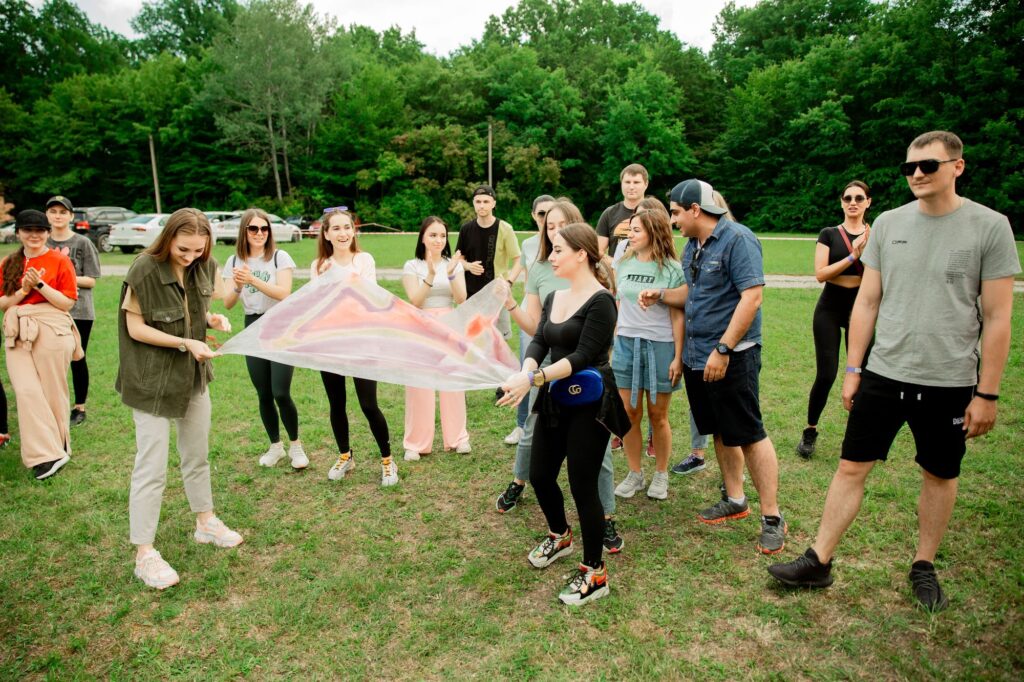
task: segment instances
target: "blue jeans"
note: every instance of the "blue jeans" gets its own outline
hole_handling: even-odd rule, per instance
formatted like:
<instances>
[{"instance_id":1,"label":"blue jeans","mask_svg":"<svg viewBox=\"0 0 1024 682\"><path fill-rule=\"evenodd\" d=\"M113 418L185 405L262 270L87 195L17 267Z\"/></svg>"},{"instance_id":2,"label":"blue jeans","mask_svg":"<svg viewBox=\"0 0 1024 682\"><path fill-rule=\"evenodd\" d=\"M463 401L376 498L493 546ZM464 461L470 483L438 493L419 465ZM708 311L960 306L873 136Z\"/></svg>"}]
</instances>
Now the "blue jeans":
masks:
<instances>
[{"instance_id":1,"label":"blue jeans","mask_svg":"<svg viewBox=\"0 0 1024 682\"><path fill-rule=\"evenodd\" d=\"M523 400L517 408L516 419L516 423L519 428L525 428L525 424L529 413L530 405L528 400ZM520 329L519 333L520 345L519 351L520 367L525 359L525 353L532 338Z\"/></svg>"}]
</instances>

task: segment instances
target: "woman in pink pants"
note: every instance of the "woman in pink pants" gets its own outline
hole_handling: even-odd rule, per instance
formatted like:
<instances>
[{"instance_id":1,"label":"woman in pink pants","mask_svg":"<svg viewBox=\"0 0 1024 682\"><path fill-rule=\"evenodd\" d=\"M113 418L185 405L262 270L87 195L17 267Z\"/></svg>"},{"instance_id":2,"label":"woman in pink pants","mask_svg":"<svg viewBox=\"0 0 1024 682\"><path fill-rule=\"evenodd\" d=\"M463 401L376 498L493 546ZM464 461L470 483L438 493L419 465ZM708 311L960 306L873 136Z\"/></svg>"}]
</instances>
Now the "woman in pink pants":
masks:
<instances>
[{"instance_id":1,"label":"woman in pink pants","mask_svg":"<svg viewBox=\"0 0 1024 682\"><path fill-rule=\"evenodd\" d=\"M421 224L414 259L405 262L402 279L409 301L430 314L441 315L453 309L453 305L463 303L467 296L461 252L451 253L446 224L437 216L429 216ZM432 449L435 431L435 399L433 390L406 386L404 448L406 461L418 461L422 454L429 454ZM466 424L465 392L442 392L440 394L440 411L444 449L468 454L471 450Z\"/></svg>"}]
</instances>

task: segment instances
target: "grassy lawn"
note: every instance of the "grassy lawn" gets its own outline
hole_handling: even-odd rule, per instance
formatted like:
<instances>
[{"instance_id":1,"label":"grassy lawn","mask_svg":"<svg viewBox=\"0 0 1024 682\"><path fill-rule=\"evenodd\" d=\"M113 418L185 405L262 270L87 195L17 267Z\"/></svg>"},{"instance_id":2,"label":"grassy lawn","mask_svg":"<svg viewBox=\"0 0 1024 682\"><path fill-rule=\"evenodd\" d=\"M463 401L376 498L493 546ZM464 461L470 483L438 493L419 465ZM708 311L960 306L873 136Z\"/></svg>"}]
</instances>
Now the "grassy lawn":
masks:
<instances>
[{"instance_id":1,"label":"grassy lawn","mask_svg":"<svg viewBox=\"0 0 1024 682\"><path fill-rule=\"evenodd\" d=\"M834 587L817 593L777 589L764 570L773 561L755 552L755 517L711 529L695 521L696 511L717 497L717 469L671 480L668 501L620 500L617 514L626 550L609 559L611 597L577 611L560 606L555 597L575 563L567 559L541 572L528 565L525 554L543 537L544 521L531 490L522 506L505 516L493 512L493 500L509 480L514 450L500 442L513 425L513 414L495 408L487 390L468 395L472 455L436 453L415 464L399 461L400 485L381 490L372 438L353 398L349 404L358 469L341 484L325 478L336 453L328 423L327 402L317 374L299 369L293 385L311 467L299 473L256 465L266 443L242 357L216 359L211 459L216 509L247 541L238 549L220 550L191 542L192 522L173 455L157 545L183 578L180 585L160 594L133 578L126 509L135 442L131 415L112 390L117 363L114 313L119 283L108 277L97 287L98 320L90 349L93 384L88 421L73 431L75 457L60 475L44 483L33 482L19 462L16 414L11 406L14 442L0 456L0 679L448 679L1019 679L1024 668L1024 551L1020 542L1024 470L1014 459L1024 448L1024 357L1017 337L1001 390L1000 423L994 432L969 444L959 502L937 562L952 607L933 617L913 607L906 576L915 546L918 476L910 434L901 433L888 462L873 473L861 515L839 550ZM791 531L784 559L800 554L812 539L843 434L844 415L835 391L823 417L817 456L807 463L794 455L814 365L810 327L816 291L772 289L766 297L762 407L780 456L780 500ZM397 454L401 453L403 390L382 384L379 392ZM673 463L685 455L688 443L685 396L679 393L671 410L675 433ZM1014 330L1024 329L1024 297L1016 296ZM617 479L626 469L622 453L616 453ZM237 329L242 323L239 308L230 313Z\"/></svg>"}]
</instances>

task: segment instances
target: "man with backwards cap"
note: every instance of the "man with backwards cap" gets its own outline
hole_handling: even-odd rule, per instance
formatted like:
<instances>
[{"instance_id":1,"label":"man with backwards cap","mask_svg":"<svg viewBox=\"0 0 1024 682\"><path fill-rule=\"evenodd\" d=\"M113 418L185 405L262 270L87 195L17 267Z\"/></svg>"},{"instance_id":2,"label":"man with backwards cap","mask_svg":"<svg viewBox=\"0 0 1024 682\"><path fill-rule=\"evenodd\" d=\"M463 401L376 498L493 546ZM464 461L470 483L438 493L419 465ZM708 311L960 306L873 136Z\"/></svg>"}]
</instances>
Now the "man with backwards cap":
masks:
<instances>
[{"instance_id":1,"label":"man with backwards cap","mask_svg":"<svg viewBox=\"0 0 1024 682\"><path fill-rule=\"evenodd\" d=\"M724 481L721 500L699 513L698 520L712 525L749 516L749 507L743 489L743 467L745 461L759 495L762 515L758 549L764 554L775 554L783 550L787 526L777 504L778 467L775 449L764 428L759 405L759 373L761 365L761 307L764 279L761 245L748 228L725 217L726 209L716 206L710 184L692 178L676 185L670 193L671 222L689 239L681 258L686 282L678 288L645 290L638 295L641 307L659 301L685 310L684 377L687 395L699 433L714 433L715 450Z\"/></svg>"}]
</instances>

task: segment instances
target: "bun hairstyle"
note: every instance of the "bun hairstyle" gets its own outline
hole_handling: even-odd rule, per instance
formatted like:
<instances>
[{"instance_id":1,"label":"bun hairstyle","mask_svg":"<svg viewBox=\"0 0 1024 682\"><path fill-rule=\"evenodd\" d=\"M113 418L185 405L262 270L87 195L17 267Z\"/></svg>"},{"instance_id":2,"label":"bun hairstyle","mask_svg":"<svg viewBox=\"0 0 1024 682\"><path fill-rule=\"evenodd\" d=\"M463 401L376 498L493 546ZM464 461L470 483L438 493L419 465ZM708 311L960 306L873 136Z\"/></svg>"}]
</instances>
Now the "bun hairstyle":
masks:
<instances>
[{"instance_id":1,"label":"bun hairstyle","mask_svg":"<svg viewBox=\"0 0 1024 682\"><path fill-rule=\"evenodd\" d=\"M567 225L577 223L585 223L584 219L580 210L567 197L561 197L556 199L546 214L543 226L540 232L541 241L538 258L538 262L545 262L551 254L552 248L551 240L548 236L547 231L548 221L553 211L558 210L562 213L566 221Z\"/></svg>"},{"instance_id":2,"label":"bun hairstyle","mask_svg":"<svg viewBox=\"0 0 1024 682\"><path fill-rule=\"evenodd\" d=\"M236 257L239 262L245 263L249 257L250 253L247 237L247 229L254 219L259 218L265 221L270 228L272 222L269 216L264 210L254 207L246 210L241 216L239 224L239 231L236 243ZM272 230L268 229L267 238L264 246L263 259L268 262L272 259L276 248Z\"/></svg>"},{"instance_id":3,"label":"bun hairstyle","mask_svg":"<svg viewBox=\"0 0 1024 682\"><path fill-rule=\"evenodd\" d=\"M193 264L199 262L205 263L209 259L212 247L213 237L209 221L205 214L194 208L182 208L172 213L155 242L143 252L150 255L159 262L166 262L170 259L172 242L179 235L198 235L206 238L206 246L202 255L194 260Z\"/></svg>"},{"instance_id":4,"label":"bun hairstyle","mask_svg":"<svg viewBox=\"0 0 1024 682\"><path fill-rule=\"evenodd\" d=\"M317 238L317 263L322 263L333 256L334 250L333 244L326 237L326 233L329 229L331 220L336 216L341 215L346 216L355 229L350 249L353 254L358 253L360 250L358 243L358 227L356 227L354 215L349 211L341 209L329 209L323 213L321 220L321 228Z\"/></svg>"},{"instance_id":5,"label":"bun hairstyle","mask_svg":"<svg viewBox=\"0 0 1024 682\"><path fill-rule=\"evenodd\" d=\"M592 272L600 284L610 291L614 292L614 281L600 254L599 246L596 231L589 225L583 222L574 222L561 229L558 234L566 243L568 247L574 251L585 251Z\"/></svg>"}]
</instances>

